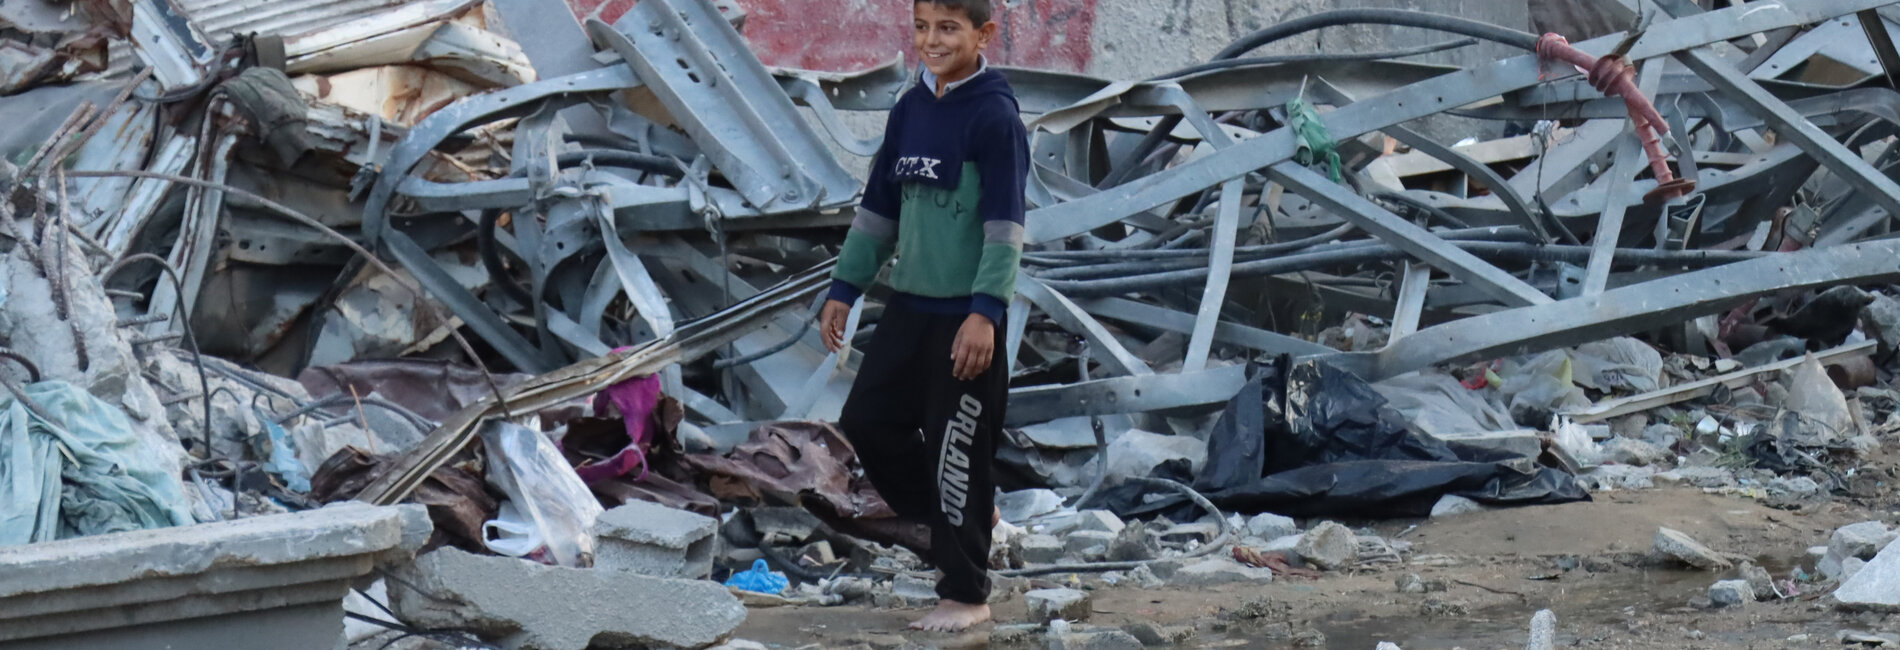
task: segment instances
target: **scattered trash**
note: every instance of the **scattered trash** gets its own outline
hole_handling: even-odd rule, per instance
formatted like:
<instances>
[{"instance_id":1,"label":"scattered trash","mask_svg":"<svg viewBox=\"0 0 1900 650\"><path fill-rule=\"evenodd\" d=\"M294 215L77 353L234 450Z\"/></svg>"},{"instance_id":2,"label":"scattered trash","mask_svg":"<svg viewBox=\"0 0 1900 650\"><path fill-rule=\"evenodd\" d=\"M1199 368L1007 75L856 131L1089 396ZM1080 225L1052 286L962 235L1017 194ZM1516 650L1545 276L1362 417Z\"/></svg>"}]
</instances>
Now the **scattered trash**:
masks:
<instances>
[{"instance_id":1,"label":"scattered trash","mask_svg":"<svg viewBox=\"0 0 1900 650\"><path fill-rule=\"evenodd\" d=\"M729 587L764 594L777 595L785 591L789 585L789 581L784 574L771 571L764 559L755 561L751 569L733 574L725 583Z\"/></svg>"}]
</instances>

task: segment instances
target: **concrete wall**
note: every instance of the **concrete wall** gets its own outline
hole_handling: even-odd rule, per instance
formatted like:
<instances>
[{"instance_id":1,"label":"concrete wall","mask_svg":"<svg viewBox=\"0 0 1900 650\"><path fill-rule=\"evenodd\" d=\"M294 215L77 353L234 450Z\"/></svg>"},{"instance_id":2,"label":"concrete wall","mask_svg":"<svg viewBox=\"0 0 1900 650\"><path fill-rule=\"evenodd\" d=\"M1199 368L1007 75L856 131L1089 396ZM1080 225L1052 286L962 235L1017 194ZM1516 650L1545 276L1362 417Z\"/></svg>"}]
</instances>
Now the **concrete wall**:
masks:
<instances>
[{"instance_id":1,"label":"concrete wall","mask_svg":"<svg viewBox=\"0 0 1900 650\"><path fill-rule=\"evenodd\" d=\"M987 53L996 63L1085 73L1112 78L1141 78L1202 61L1239 36L1267 25L1333 8L1386 7L1418 9L1462 16L1529 31L1528 0L1015 0L1007 5L997 0L1001 39ZM749 12L745 33L767 65L834 71L856 70L882 64L901 52L912 61L910 39L911 3L906 0L732 0ZM1260 53L1379 51L1443 42L1454 37L1424 30L1374 26L1332 28L1265 47ZM1503 46L1488 44L1419 58L1425 61L1465 65L1487 61L1513 53ZM568 0L579 16L614 20L632 6L632 0Z\"/></svg>"}]
</instances>

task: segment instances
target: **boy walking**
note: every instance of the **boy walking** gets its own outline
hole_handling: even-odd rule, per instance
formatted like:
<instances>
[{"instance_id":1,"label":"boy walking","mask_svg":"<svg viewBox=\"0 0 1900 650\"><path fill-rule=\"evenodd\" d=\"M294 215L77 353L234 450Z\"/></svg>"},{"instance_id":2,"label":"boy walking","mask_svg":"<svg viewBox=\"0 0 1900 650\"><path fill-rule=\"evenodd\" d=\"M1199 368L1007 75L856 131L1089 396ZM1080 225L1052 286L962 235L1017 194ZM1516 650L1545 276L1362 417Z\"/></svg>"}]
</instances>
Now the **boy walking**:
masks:
<instances>
[{"instance_id":1,"label":"boy walking","mask_svg":"<svg viewBox=\"0 0 1900 650\"><path fill-rule=\"evenodd\" d=\"M894 254L893 289L839 420L875 488L902 518L930 525L932 561L943 574L937 585L940 606L910 626L915 629L955 632L990 618L988 569L994 490L989 470L1006 403L1008 370L1002 326L1007 303L1012 299L1023 234L1024 185L1028 169L1027 137L1013 93L1001 74L988 68L980 52L998 32L989 0L915 0L913 41L924 63L918 83L892 109L881 148L872 163L864 197L848 233L821 316L821 330L828 348L840 350L847 312Z\"/></svg>"}]
</instances>

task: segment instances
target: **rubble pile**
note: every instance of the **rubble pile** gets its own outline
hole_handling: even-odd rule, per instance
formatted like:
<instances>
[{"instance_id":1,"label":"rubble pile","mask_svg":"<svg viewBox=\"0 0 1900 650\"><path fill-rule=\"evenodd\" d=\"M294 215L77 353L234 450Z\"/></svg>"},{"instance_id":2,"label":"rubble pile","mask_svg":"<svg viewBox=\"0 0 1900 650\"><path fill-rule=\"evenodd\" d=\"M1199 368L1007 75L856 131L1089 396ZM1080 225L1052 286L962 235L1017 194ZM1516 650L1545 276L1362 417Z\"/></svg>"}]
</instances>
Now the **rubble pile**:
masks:
<instances>
[{"instance_id":1,"label":"rubble pile","mask_svg":"<svg viewBox=\"0 0 1900 650\"><path fill-rule=\"evenodd\" d=\"M0 8L0 169L0 480L0 543L11 546L316 510L335 501L424 505L434 527L416 560L390 572L364 643L445 628L513 647L710 646L727 641L749 607L932 604L927 531L896 518L833 426L860 353L828 353L810 323L863 186L856 161L879 150L839 115L886 111L914 78L901 62L849 74L766 67L748 48L743 2L642 0L617 21L581 20L560 0L218 3L191 0L15 1ZM997 601L1023 595L1033 622L995 628L996 642L1120 648L1183 642L1194 629L1090 626L1091 586L1229 588L1433 563L1363 524L1382 517L1481 518L1500 508L1583 501L1593 493L1684 486L1802 512L1852 492L1865 464L1900 432L1900 277L1892 93L1852 16L1886 25L1867 0L1812 0L1768 11L1667 2L1636 31L1574 42L1407 9L1322 12L1250 32L1205 64L1134 82L1004 67L1032 129L1023 274L1006 325L1011 382L993 559ZM1893 530L1873 521L1838 529L1800 574L1781 579L1668 527L1655 533L1656 562L1724 573L1705 595L1711 608L1793 597L1831 583L1843 607L1900 608ZM1260 46L1350 21L1406 25L1514 46L1521 55L1465 70L1405 61L1415 52L1250 56ZM846 340L862 345L882 316L876 300L854 305ZM1408 124L1450 119L1472 137L1450 146ZM1444 592L1444 581L1402 574L1401 594ZM1554 619L1542 612L1532 646L1552 644ZM1324 644L1319 630L1286 628L1290 641ZM1430 597L1428 614L1464 607Z\"/></svg>"}]
</instances>

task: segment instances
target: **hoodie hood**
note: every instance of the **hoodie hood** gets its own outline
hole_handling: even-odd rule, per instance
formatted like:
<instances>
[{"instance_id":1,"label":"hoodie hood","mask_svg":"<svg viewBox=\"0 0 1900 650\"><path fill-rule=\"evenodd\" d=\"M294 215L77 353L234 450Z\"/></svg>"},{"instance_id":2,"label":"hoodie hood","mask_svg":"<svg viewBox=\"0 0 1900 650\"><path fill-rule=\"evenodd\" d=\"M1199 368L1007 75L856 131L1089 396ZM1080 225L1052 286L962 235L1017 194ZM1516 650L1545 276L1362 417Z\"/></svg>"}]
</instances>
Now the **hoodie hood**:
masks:
<instances>
[{"instance_id":1,"label":"hoodie hood","mask_svg":"<svg viewBox=\"0 0 1900 650\"><path fill-rule=\"evenodd\" d=\"M973 134L984 130L978 125L1005 119L1020 122L1019 108L1010 86L1002 74L993 68L986 68L940 97L925 82L925 75L920 71L913 86L893 109L893 124L900 126L885 135L890 148L889 170L899 183L918 183L954 190L961 183L964 163L972 161L972 152L987 143L973 142Z\"/></svg>"}]
</instances>

